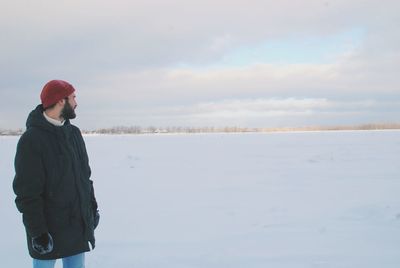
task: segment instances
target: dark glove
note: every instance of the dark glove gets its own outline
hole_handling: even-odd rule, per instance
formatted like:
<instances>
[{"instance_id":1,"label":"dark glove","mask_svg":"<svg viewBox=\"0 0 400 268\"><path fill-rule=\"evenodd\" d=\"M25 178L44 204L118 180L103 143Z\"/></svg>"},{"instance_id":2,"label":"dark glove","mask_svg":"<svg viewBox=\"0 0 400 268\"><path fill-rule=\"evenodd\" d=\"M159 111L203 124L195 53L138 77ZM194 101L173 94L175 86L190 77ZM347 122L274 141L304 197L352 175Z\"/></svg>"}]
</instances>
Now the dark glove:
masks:
<instances>
[{"instance_id":1,"label":"dark glove","mask_svg":"<svg viewBox=\"0 0 400 268\"><path fill-rule=\"evenodd\" d=\"M33 238L32 239L32 248L41 255L43 255L49 253L53 250L53 240L50 234L49 233L45 233L41 235Z\"/></svg>"},{"instance_id":2,"label":"dark glove","mask_svg":"<svg viewBox=\"0 0 400 268\"><path fill-rule=\"evenodd\" d=\"M97 209L94 213L94 229L96 229L96 227L97 227L99 223L100 215L98 210Z\"/></svg>"}]
</instances>

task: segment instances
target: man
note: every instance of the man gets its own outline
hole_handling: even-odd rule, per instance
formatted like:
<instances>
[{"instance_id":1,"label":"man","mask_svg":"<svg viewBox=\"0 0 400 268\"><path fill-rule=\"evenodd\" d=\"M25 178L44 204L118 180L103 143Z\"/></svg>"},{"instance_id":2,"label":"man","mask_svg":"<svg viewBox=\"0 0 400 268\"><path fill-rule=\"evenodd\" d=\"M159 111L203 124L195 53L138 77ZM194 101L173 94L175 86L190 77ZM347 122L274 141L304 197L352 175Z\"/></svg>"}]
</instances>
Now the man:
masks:
<instances>
[{"instance_id":1,"label":"man","mask_svg":"<svg viewBox=\"0 0 400 268\"><path fill-rule=\"evenodd\" d=\"M16 173L13 183L13 188L16 195L15 203L18 209L22 214L27 236L28 249L33 261L33 268L54 267L56 259L62 258L64 268L84 268L84 252L89 251L89 241L93 249L95 245L94 230L99 222L99 216L92 182L89 178L91 174L85 144L79 129L70 123L70 119L76 118L75 110L77 106L74 87L66 81L58 80L52 80L45 85L40 96L42 104L37 106L29 115L26 124L27 129L21 137L18 143L15 159L15 169Z\"/></svg>"}]
</instances>

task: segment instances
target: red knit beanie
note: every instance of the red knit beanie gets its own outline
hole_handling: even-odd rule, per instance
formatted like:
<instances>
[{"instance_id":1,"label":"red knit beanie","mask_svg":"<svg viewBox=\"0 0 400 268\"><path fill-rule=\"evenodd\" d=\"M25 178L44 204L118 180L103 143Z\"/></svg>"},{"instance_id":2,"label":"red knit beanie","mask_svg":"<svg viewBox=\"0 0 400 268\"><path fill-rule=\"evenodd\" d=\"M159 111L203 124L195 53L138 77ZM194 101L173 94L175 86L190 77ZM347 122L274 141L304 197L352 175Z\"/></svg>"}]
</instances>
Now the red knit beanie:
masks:
<instances>
[{"instance_id":1,"label":"red knit beanie","mask_svg":"<svg viewBox=\"0 0 400 268\"><path fill-rule=\"evenodd\" d=\"M41 100L44 109L71 95L75 90L73 86L67 82L62 80L51 80L44 86L40 95Z\"/></svg>"}]
</instances>

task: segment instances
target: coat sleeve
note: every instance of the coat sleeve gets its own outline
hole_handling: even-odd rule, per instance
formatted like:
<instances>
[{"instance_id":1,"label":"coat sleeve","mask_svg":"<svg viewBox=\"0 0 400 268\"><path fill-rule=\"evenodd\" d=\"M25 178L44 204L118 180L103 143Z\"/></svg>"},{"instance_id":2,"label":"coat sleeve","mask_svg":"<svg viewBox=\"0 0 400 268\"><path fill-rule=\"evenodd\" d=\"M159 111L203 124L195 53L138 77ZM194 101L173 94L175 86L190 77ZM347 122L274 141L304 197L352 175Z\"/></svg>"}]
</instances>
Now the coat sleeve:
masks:
<instances>
[{"instance_id":1,"label":"coat sleeve","mask_svg":"<svg viewBox=\"0 0 400 268\"><path fill-rule=\"evenodd\" d=\"M94 211L96 211L98 208L97 199L96 201L95 193L94 189L93 182L91 179L89 179L91 186L91 204ZM89 177L90 178L91 174L91 169L89 165L88 157L85 146L84 144L84 148L85 156L86 161L85 161L87 166ZM83 139L82 140L83 142Z\"/></svg>"},{"instance_id":2,"label":"coat sleeve","mask_svg":"<svg viewBox=\"0 0 400 268\"><path fill-rule=\"evenodd\" d=\"M82 157L85 167L86 171L87 169L87 173L91 186L91 190L90 199L93 210L96 211L98 208L98 204L95 195L95 193L93 185L93 181L90 179L91 175L91 169L89 163L89 159L84 140L81 133L79 129L75 127L75 130L77 134L79 142L79 146L81 151Z\"/></svg>"},{"instance_id":3,"label":"coat sleeve","mask_svg":"<svg viewBox=\"0 0 400 268\"><path fill-rule=\"evenodd\" d=\"M94 191L93 182L92 180L91 183L91 202L93 210L95 210L95 212L98 208L97 200L96 200Z\"/></svg>"},{"instance_id":4,"label":"coat sleeve","mask_svg":"<svg viewBox=\"0 0 400 268\"><path fill-rule=\"evenodd\" d=\"M36 149L33 143L29 138L29 136L23 135L18 143L15 160L15 169L16 173L13 182L13 189L16 195L15 203L18 209L23 215L23 222L29 236L31 237L35 237L48 232L44 214L43 195L45 184L45 173L40 153L37 147Z\"/></svg>"}]
</instances>

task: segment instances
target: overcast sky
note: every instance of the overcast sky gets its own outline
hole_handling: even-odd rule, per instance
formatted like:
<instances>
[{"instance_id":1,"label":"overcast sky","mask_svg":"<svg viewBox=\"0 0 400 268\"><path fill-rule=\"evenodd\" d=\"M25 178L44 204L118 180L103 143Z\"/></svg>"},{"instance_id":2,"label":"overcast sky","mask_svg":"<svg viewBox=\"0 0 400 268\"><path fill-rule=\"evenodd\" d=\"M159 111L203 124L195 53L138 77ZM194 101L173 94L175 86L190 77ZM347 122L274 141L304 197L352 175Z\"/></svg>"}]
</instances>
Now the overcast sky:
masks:
<instances>
[{"instance_id":1,"label":"overcast sky","mask_svg":"<svg viewBox=\"0 0 400 268\"><path fill-rule=\"evenodd\" d=\"M73 122L83 129L118 126L222 126L269 127L358 124L380 122L400 122L400 0L241 0L212 0L190 1L186 0L100 1L59 1L51 0L39 1L1 1L0 5L1 48L0 53L0 128L24 128L27 115L40 101L39 95L44 84L50 79L63 79L74 85L78 101L77 118Z\"/></svg>"}]
</instances>

